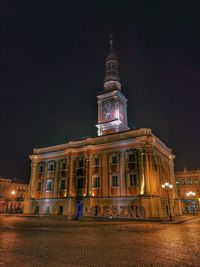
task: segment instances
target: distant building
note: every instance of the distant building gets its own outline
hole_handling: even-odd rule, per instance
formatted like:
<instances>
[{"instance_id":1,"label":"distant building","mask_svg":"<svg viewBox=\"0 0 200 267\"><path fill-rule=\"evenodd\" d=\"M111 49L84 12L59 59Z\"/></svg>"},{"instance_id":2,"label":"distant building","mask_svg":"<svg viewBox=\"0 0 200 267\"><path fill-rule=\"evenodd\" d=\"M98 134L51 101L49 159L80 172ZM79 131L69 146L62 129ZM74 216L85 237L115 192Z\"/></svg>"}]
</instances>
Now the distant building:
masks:
<instances>
[{"instance_id":1,"label":"distant building","mask_svg":"<svg viewBox=\"0 0 200 267\"><path fill-rule=\"evenodd\" d=\"M181 201L182 207L183 212L187 213L188 212L199 211L200 207L200 170L189 170L189 172L186 168L182 171L176 172L175 175L177 185L178 195Z\"/></svg>"},{"instance_id":2,"label":"distant building","mask_svg":"<svg viewBox=\"0 0 200 267\"><path fill-rule=\"evenodd\" d=\"M24 182L20 181L12 180L13 179L0 178L0 212L22 212L24 204L24 200L27 196L28 192L28 184Z\"/></svg>"},{"instance_id":3,"label":"distant building","mask_svg":"<svg viewBox=\"0 0 200 267\"><path fill-rule=\"evenodd\" d=\"M70 142L65 144L33 150L33 154L30 157L32 163L29 194L25 204L24 214L62 214L71 217L92 216L117 217L137 217L160 218L168 216L171 211L171 215L180 215L181 213L174 175L174 156L171 150L152 133L151 129L144 128L138 129L129 129L127 118L127 100L121 90L121 84L118 69L118 60L113 50L111 41L110 52L106 59L106 70L103 91L99 93L97 97L98 109L98 122L96 126L98 131L98 136ZM169 203L167 193L160 185L166 182L172 183L173 187L169 194L170 201Z\"/></svg>"}]
</instances>

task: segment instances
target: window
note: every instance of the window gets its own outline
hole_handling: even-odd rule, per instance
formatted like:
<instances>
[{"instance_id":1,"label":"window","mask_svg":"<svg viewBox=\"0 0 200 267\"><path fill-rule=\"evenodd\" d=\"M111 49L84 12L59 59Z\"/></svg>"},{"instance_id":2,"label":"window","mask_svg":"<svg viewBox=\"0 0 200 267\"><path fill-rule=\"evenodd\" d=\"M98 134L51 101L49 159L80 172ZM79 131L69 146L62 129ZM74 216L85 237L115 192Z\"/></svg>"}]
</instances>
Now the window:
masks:
<instances>
[{"instance_id":1,"label":"window","mask_svg":"<svg viewBox=\"0 0 200 267\"><path fill-rule=\"evenodd\" d=\"M52 162L48 164L48 171L53 171L54 169L54 163Z\"/></svg>"},{"instance_id":2,"label":"window","mask_svg":"<svg viewBox=\"0 0 200 267\"><path fill-rule=\"evenodd\" d=\"M44 165L42 164L40 164L38 168L39 173L40 172L43 172L44 170Z\"/></svg>"},{"instance_id":3,"label":"window","mask_svg":"<svg viewBox=\"0 0 200 267\"><path fill-rule=\"evenodd\" d=\"M38 182L37 191L41 191L42 189L42 182L40 181Z\"/></svg>"},{"instance_id":4,"label":"window","mask_svg":"<svg viewBox=\"0 0 200 267\"><path fill-rule=\"evenodd\" d=\"M100 188L100 177L94 177L93 188Z\"/></svg>"},{"instance_id":5,"label":"window","mask_svg":"<svg viewBox=\"0 0 200 267\"><path fill-rule=\"evenodd\" d=\"M112 157L112 163L117 163L118 161L118 159L116 155L115 155L113 156Z\"/></svg>"},{"instance_id":6,"label":"window","mask_svg":"<svg viewBox=\"0 0 200 267\"><path fill-rule=\"evenodd\" d=\"M129 177L129 182L130 186L137 186L137 175L135 174L130 174Z\"/></svg>"},{"instance_id":7,"label":"window","mask_svg":"<svg viewBox=\"0 0 200 267\"><path fill-rule=\"evenodd\" d=\"M51 191L53 188L53 181L51 180L47 180L46 185L46 189L47 191Z\"/></svg>"},{"instance_id":8,"label":"window","mask_svg":"<svg viewBox=\"0 0 200 267\"><path fill-rule=\"evenodd\" d=\"M112 187L118 187L119 185L118 180L118 176L114 175L112 177Z\"/></svg>"},{"instance_id":9,"label":"window","mask_svg":"<svg viewBox=\"0 0 200 267\"><path fill-rule=\"evenodd\" d=\"M111 113L106 113L106 118L107 120L111 118Z\"/></svg>"},{"instance_id":10,"label":"window","mask_svg":"<svg viewBox=\"0 0 200 267\"><path fill-rule=\"evenodd\" d=\"M99 158L95 158L95 166L99 166Z\"/></svg>"},{"instance_id":11,"label":"window","mask_svg":"<svg viewBox=\"0 0 200 267\"><path fill-rule=\"evenodd\" d=\"M133 154L129 154L129 162L134 162L135 160L135 155Z\"/></svg>"},{"instance_id":12,"label":"window","mask_svg":"<svg viewBox=\"0 0 200 267\"><path fill-rule=\"evenodd\" d=\"M78 189L82 189L83 187L83 183L84 185L83 181L84 183L83 177L78 177L77 182L77 187Z\"/></svg>"},{"instance_id":13,"label":"window","mask_svg":"<svg viewBox=\"0 0 200 267\"><path fill-rule=\"evenodd\" d=\"M47 206L45 208L45 214L50 214L50 208L51 207Z\"/></svg>"},{"instance_id":14,"label":"window","mask_svg":"<svg viewBox=\"0 0 200 267\"><path fill-rule=\"evenodd\" d=\"M84 160L80 159L78 161L78 167L81 168L83 167L83 161Z\"/></svg>"},{"instance_id":15,"label":"window","mask_svg":"<svg viewBox=\"0 0 200 267\"><path fill-rule=\"evenodd\" d=\"M66 161L62 161L61 164L61 170L65 170L66 168Z\"/></svg>"},{"instance_id":16,"label":"window","mask_svg":"<svg viewBox=\"0 0 200 267\"><path fill-rule=\"evenodd\" d=\"M66 183L64 179L63 178L60 182L60 189L66 189Z\"/></svg>"}]
</instances>

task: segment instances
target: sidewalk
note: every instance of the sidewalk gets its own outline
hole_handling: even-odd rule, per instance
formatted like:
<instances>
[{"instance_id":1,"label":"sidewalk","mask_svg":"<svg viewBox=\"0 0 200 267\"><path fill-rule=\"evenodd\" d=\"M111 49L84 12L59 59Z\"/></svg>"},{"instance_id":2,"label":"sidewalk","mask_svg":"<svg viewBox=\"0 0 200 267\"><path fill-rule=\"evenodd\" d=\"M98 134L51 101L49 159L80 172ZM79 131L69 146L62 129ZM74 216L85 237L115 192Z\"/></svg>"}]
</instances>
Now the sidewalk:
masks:
<instances>
[{"instance_id":1,"label":"sidewalk","mask_svg":"<svg viewBox=\"0 0 200 267\"><path fill-rule=\"evenodd\" d=\"M163 223L175 224L179 224L192 220L200 218L200 214L194 214L196 215L190 214L186 214L185 216L185 214L181 216L176 216L174 219L173 217L171 222L169 219L170 218L164 218L162 222Z\"/></svg>"}]
</instances>

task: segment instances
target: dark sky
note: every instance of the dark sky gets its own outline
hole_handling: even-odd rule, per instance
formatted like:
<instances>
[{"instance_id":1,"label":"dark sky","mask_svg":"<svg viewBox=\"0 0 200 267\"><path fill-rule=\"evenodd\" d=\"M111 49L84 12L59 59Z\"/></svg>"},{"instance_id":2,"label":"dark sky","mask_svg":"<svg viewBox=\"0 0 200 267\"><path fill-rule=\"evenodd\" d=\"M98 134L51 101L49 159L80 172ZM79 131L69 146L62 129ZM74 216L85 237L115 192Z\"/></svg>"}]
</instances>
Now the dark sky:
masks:
<instances>
[{"instance_id":1,"label":"dark sky","mask_svg":"<svg viewBox=\"0 0 200 267\"><path fill-rule=\"evenodd\" d=\"M1 46L0 53L1 70L0 75L0 120L1 124L0 155L0 176L28 180L30 175L30 163L28 156L34 148L59 144L86 136L96 136L97 109L96 96L102 89L104 74L105 58L109 49L108 39L111 32L115 37L114 46L120 62L120 74L122 82L122 91L128 99L128 119L130 124L138 128L143 127L150 128L168 147L172 148L176 157L175 164L176 170L181 170L185 166L189 169L196 169L200 167L200 52L200 25L199 14L200 6L199 1L111 1L46 1L18 1L0 0L1 31L0 42Z\"/></svg>"}]
</instances>

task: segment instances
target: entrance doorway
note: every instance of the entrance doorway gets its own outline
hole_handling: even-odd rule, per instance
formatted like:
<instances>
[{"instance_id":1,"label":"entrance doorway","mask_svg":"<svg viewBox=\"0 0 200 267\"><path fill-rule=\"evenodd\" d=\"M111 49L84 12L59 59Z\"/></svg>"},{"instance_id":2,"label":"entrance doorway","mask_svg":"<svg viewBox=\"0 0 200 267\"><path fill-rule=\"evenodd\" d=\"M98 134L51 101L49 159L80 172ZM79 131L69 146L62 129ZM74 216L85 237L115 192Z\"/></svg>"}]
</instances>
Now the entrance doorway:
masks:
<instances>
[{"instance_id":1,"label":"entrance doorway","mask_svg":"<svg viewBox=\"0 0 200 267\"><path fill-rule=\"evenodd\" d=\"M83 211L83 200L81 199L79 200L77 200L77 216L78 218L82 217Z\"/></svg>"}]
</instances>

